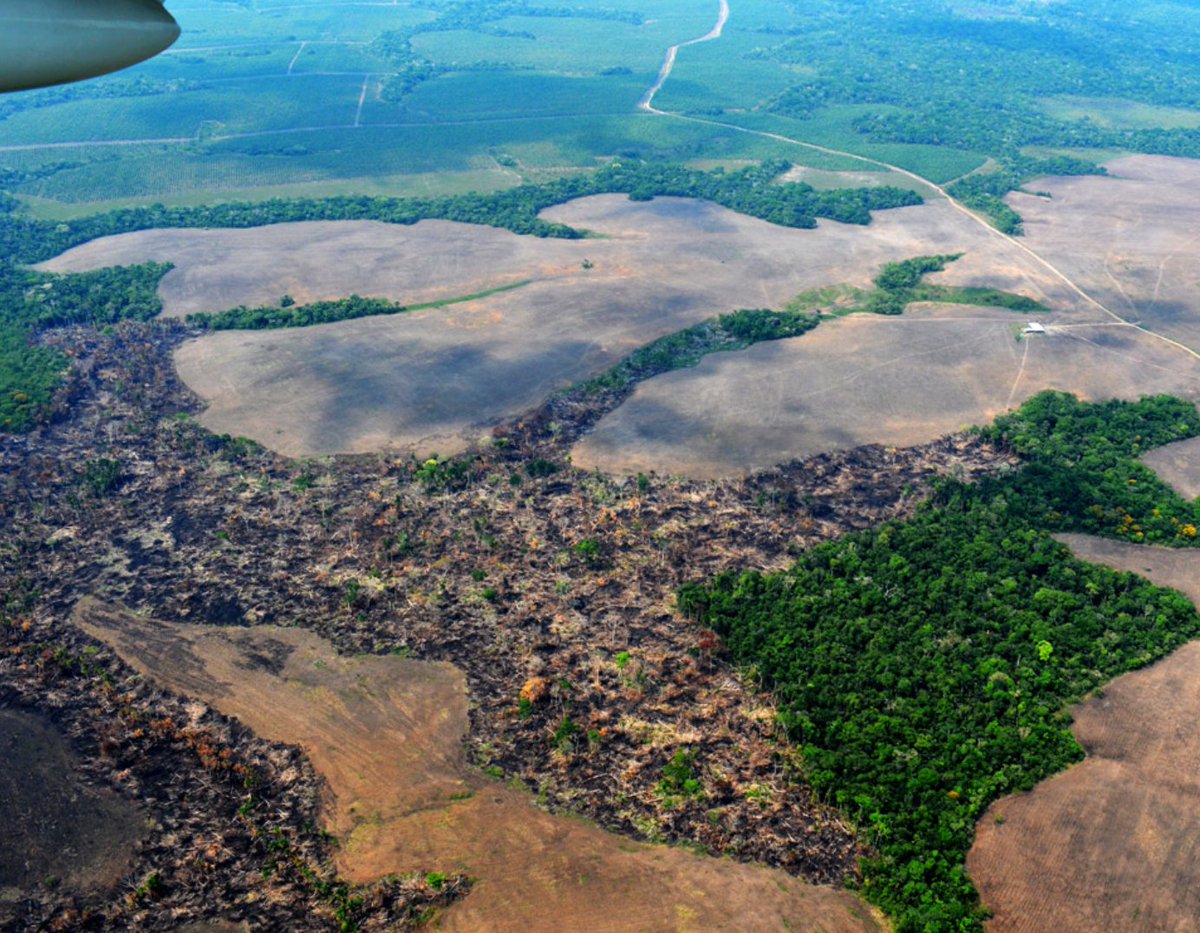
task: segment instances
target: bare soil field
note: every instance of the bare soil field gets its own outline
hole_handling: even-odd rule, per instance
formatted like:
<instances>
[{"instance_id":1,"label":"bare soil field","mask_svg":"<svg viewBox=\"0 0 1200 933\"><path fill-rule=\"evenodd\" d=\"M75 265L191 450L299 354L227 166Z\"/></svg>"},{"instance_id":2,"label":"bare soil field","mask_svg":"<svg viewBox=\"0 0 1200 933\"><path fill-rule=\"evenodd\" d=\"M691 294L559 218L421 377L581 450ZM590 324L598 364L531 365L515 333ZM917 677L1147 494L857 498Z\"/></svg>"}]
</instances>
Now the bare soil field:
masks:
<instances>
[{"instance_id":1,"label":"bare soil field","mask_svg":"<svg viewBox=\"0 0 1200 933\"><path fill-rule=\"evenodd\" d=\"M1131 328L1099 325L1050 326L1047 334L1016 340L1013 333L1025 319L1004 310L926 305L898 317L855 315L824 323L802 338L759 344L743 352L711 355L694 368L669 373L641 384L626 403L605 418L573 449L573 461L580 466L628 474L654 469L703 478L747 473L781 461L872 443L903 447L984 422L1045 388L1068 390L1089 398L1134 397L1159 391L1200 399L1200 362Z\"/></svg>"},{"instance_id":2,"label":"bare soil field","mask_svg":"<svg viewBox=\"0 0 1200 933\"><path fill-rule=\"evenodd\" d=\"M180 375L209 405L202 422L217 433L249 436L291 457L395 448L446 454L462 450L483 428L526 411L551 393L608 368L635 348L656 338L737 307L779 306L803 289L846 282L866 286L883 262L936 252L969 253L940 279L953 284L985 284L1017 290L1067 310L1078 306L1072 295L1022 253L941 202L879 213L867 229L823 221L815 231L780 228L704 202L669 197L640 204L616 195L582 199L547 211L547 218L595 231L603 238L578 241L541 240L484 227L428 221L407 228L357 222L283 225L240 231L147 231L94 241L50 262L47 269L79 269L157 259L178 264L162 283L168 314L277 301L286 291L299 300L359 293L407 301L470 294L514 281L534 279L524 288L448 308L285 331L212 333L189 343L176 354Z\"/></svg>"},{"instance_id":3,"label":"bare soil field","mask_svg":"<svg viewBox=\"0 0 1200 933\"><path fill-rule=\"evenodd\" d=\"M1013 258L1017 249L1005 242L973 249L934 280L946 284L995 286L1042 297L1054 310L1050 338L1014 345L999 324L963 325L959 314L907 314L904 321L869 319L831 325L782 346L761 346L728 358L711 357L691 372L669 374L646 383L575 449L575 462L621 472L657 469L705 477L755 469L780 459L867 443L912 444L991 417L1044 388L1058 388L1097 398L1168 392L1192 399L1200 396L1196 359L1183 349L1121 325L1043 278L1049 271ZM1031 183L1030 190L1047 190L1053 198L1014 194L1011 202L1026 218L1027 244L1127 319L1200 350L1200 266L1194 260L1200 237L1200 161L1138 156L1109 164L1114 177L1055 178ZM894 217L885 214L871 228L881 234ZM1025 319L1009 313L1006 320L1019 325ZM911 219L927 207L904 212ZM919 332L907 319L923 321Z\"/></svg>"},{"instance_id":4,"label":"bare soil field","mask_svg":"<svg viewBox=\"0 0 1200 933\"><path fill-rule=\"evenodd\" d=\"M1193 438L1156 448L1142 457L1142 462L1153 470L1182 496L1189 499L1194 499L1200 495L1200 438Z\"/></svg>"},{"instance_id":5,"label":"bare soil field","mask_svg":"<svg viewBox=\"0 0 1200 933\"><path fill-rule=\"evenodd\" d=\"M164 623L85 600L76 614L76 622L149 677L241 720L263 738L299 745L329 785L328 822L342 842L337 858L339 871L350 880L369 881L391 872L430 869L467 873L475 883L472 892L443 915L439 929L472 931L577 930L780 930L874 931L880 929L865 906L848 894L806 883L778 870L698 856L684 850L634 843L609 834L583 821L537 810L529 794L486 777L466 764L462 739L468 729L466 680L453 665L387 657L343 657L325 640L311 632L267 626L234 629Z\"/></svg>"},{"instance_id":6,"label":"bare soil field","mask_svg":"<svg viewBox=\"0 0 1200 933\"><path fill-rule=\"evenodd\" d=\"M1117 313L1200 351L1200 165L1200 161L1156 156L1132 156L1106 164L1111 177L1088 176L1041 179L1027 184L1027 190L1049 193L1050 199L1024 194L1011 194L1008 201L1024 218L1027 244L1048 259Z\"/></svg>"},{"instance_id":7,"label":"bare soil field","mask_svg":"<svg viewBox=\"0 0 1200 933\"><path fill-rule=\"evenodd\" d=\"M967 867L994 915L988 929L994 933L1013 931L1169 931L1183 933L1200 930L1200 878L1194 869L1200 856L1200 697L1200 643L1192 643L1151 667L1122 676L1075 709L1073 731L1089 755L1085 761L1037 786L1031 793L998 800L982 817ZM1194 601L1200 600L1200 552L1140 546L1077 535L1062 535L1061 539L1080 557L1144 575L1155 583L1180 589Z\"/></svg>"},{"instance_id":8,"label":"bare soil field","mask_svg":"<svg viewBox=\"0 0 1200 933\"><path fill-rule=\"evenodd\" d=\"M8 915L10 902L19 897L21 890L42 885L75 893L113 888L127 870L134 846L142 832L143 817L137 807L106 789L95 788L83 782L77 773L77 760L66 739L47 719L24 712L0 709L0 822L6 835L0 847L0 927L14 920Z\"/></svg>"}]
</instances>

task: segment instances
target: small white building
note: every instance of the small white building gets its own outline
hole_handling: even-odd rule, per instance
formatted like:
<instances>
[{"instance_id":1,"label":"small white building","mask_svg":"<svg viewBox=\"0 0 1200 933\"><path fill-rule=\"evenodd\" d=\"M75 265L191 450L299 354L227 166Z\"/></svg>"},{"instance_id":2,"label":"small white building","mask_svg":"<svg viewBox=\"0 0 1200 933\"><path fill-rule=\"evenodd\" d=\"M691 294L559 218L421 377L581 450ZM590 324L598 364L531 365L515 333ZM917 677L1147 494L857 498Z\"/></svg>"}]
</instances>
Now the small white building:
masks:
<instances>
[{"instance_id":1,"label":"small white building","mask_svg":"<svg viewBox=\"0 0 1200 933\"><path fill-rule=\"evenodd\" d=\"M1046 332L1044 325L1037 322L1029 322L1023 330L1023 334L1045 334Z\"/></svg>"}]
</instances>

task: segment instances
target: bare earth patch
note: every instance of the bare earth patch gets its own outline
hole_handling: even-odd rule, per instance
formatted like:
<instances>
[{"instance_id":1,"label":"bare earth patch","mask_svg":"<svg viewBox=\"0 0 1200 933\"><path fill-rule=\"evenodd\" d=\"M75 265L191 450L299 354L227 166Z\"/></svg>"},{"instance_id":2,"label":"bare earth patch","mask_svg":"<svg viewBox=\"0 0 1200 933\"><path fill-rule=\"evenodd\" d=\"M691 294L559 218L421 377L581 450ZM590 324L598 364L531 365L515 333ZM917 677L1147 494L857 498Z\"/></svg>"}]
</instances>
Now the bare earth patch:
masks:
<instances>
[{"instance_id":1,"label":"bare earth patch","mask_svg":"<svg viewBox=\"0 0 1200 933\"><path fill-rule=\"evenodd\" d=\"M42 885L75 893L113 888L128 868L134 845L144 829L142 816L137 807L106 789L98 789L83 783L77 773L78 763L65 737L46 719L29 713L0 709L0 822L6 835L0 847L0 926L16 920L8 916L10 899L19 899L23 890Z\"/></svg>"},{"instance_id":2,"label":"bare earth patch","mask_svg":"<svg viewBox=\"0 0 1200 933\"><path fill-rule=\"evenodd\" d=\"M209 405L202 422L216 432L249 436L291 457L397 448L423 453L457 453L486 428L536 406L550 393L605 370L640 345L719 313L742 307L780 306L801 290L846 282L866 286L883 262L936 252L969 252L944 281L1003 286L1071 308L1073 298L1021 253L942 203L882 212L867 229L824 221L815 231L780 228L704 202L670 197L641 204L615 195L586 198L546 211L547 218L599 232L604 238L573 241L536 239L487 228L429 220L407 228L360 222L291 224L245 230L145 231L94 241L46 264L47 269L79 269L156 259L178 264L162 284L168 314L276 302L285 291L300 301L357 294L409 302L468 294L530 278L528 287L451 307L286 331L214 333L188 343L176 354L179 373Z\"/></svg>"},{"instance_id":3,"label":"bare earth patch","mask_svg":"<svg viewBox=\"0 0 1200 933\"><path fill-rule=\"evenodd\" d=\"M1092 398L1129 397L1164 391L1193 399L1200 397L1196 358L1183 349L1125 326L1062 290L1062 283L1011 245L978 229L958 247L968 253L934 280L947 284L992 286L1040 297L1053 309L1049 339L1028 341L1029 357L996 325L963 326L960 313L921 316L924 329L879 319L842 324L835 334L829 324L784 346L758 347L732 358L710 358L691 373L674 373L643 384L623 407L607 417L575 450L576 463L624 473L653 468L703 477L756 469L785 458L868 443L916 444L965 424L987 420L1043 388L1059 388ZM1200 350L1200 266L1194 261L1200 238L1200 161L1138 156L1109 164L1114 177L1051 178L1029 185L1054 197L1012 195L1012 203L1026 218L1027 244L1128 320ZM900 214L916 234L919 214L945 205L882 213L865 236L883 235ZM911 254L936 252L933 237ZM1011 313L1004 319L1022 325L1025 318Z\"/></svg>"},{"instance_id":4,"label":"bare earth patch","mask_svg":"<svg viewBox=\"0 0 1200 933\"><path fill-rule=\"evenodd\" d=\"M1088 176L1041 179L1027 184L1027 190L1050 193L1051 199L1022 194L1009 195L1010 203L1024 216L1027 244L1051 261L1118 314L1200 351L1200 189L1200 160L1137 155L1106 164L1111 177Z\"/></svg>"},{"instance_id":5,"label":"bare earth patch","mask_svg":"<svg viewBox=\"0 0 1200 933\"><path fill-rule=\"evenodd\" d=\"M1182 496L1188 499L1194 499L1200 495L1200 438L1192 438L1155 448L1141 458L1144 464L1155 471L1161 479L1170 485Z\"/></svg>"},{"instance_id":6,"label":"bare earth patch","mask_svg":"<svg viewBox=\"0 0 1200 933\"><path fill-rule=\"evenodd\" d=\"M828 322L801 338L756 345L745 352L709 355L695 368L673 372L642 383L628 401L605 419L572 450L576 465L622 473L656 470L706 478L751 472L777 462L872 443L906 447L989 420L1046 387L1072 391L1089 398L1136 397L1161 391L1191 398L1200 398L1200 362L1129 328L1097 326L1051 326L1048 334L1017 341L1012 330L1025 320L1004 310L926 305L898 317L856 315Z\"/></svg>"},{"instance_id":7,"label":"bare earth patch","mask_svg":"<svg viewBox=\"0 0 1200 933\"><path fill-rule=\"evenodd\" d=\"M1089 754L1085 761L1038 785L1031 793L996 801L981 819L967 865L985 904L996 913L988 928L993 933L1013 931L1169 931L1184 933L1200 930L1200 877L1196 872L1200 842L1200 644L1191 643L1153 666L1122 676L1107 686L1102 694L1075 707L1073 732ZM1140 546L1077 535L1062 535L1061 539L1081 558L1141 574L1158 584L1178 588L1195 601L1200 599L1200 552Z\"/></svg>"},{"instance_id":8,"label":"bare earth patch","mask_svg":"<svg viewBox=\"0 0 1200 933\"><path fill-rule=\"evenodd\" d=\"M475 882L472 892L443 916L440 929L469 931L582 930L778 930L878 931L866 907L848 894L812 885L777 870L694 855L684 850L625 841L578 819L551 815L536 808L528 794L487 778L466 764L462 742L468 726L465 679L453 665L387 657L343 657L313 632L265 626L233 629L162 623L88 601L77 610L77 622L144 674L240 719L263 738L300 745L329 786L328 821L343 843L338 856L338 871L356 882L413 870L465 871Z\"/></svg>"}]
</instances>

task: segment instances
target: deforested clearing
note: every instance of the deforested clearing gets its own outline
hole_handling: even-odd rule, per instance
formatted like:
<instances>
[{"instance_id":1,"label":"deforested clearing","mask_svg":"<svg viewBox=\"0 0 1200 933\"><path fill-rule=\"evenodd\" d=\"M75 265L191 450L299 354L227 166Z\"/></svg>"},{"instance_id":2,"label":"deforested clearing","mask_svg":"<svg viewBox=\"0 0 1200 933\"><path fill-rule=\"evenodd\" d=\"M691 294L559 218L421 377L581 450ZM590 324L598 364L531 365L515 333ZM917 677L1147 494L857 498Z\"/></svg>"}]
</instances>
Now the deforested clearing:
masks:
<instances>
[{"instance_id":1,"label":"deforested clearing","mask_svg":"<svg viewBox=\"0 0 1200 933\"><path fill-rule=\"evenodd\" d=\"M1058 930L1067 933L1101 930L1200 930L1200 888L1196 886L1195 865L1200 855L1200 818L1194 804L1200 789L1200 643L1191 643L1155 665L1120 677L1073 710L1073 732L1087 752L1087 760L1037 786L1032 792L997 801L981 818L967 865L985 903L995 914L988 927L991 932ZM1178 588L1195 601L1200 598L1200 552L1133 545L1080 535L1062 535L1060 539L1084 559L1144 575L1157 584Z\"/></svg>"},{"instance_id":2,"label":"deforested clearing","mask_svg":"<svg viewBox=\"0 0 1200 933\"><path fill-rule=\"evenodd\" d=\"M1200 169L1195 161L1139 156L1111 163L1112 177L1048 178L1029 185L1054 196L1012 195L1012 201L1027 218L1025 243L1051 263L1043 266L1003 239L968 254L935 279L951 285L987 285L1035 295L1029 280L1016 273L1027 268L1046 278L1046 332L1017 343L1012 337L1028 322L1017 314L960 310L909 313L902 318L858 318L827 324L803 337L705 361L693 370L668 374L647 382L575 449L575 460L582 465L621 472L655 469L699 476L729 475L788 459L872 442L898 445L919 443L967 424L982 423L1045 388L1057 388L1097 399L1166 392L1192 399L1200 397L1200 305L1190 245L1195 241ZM1095 304L1069 293L1050 267L1062 271L1101 303Z\"/></svg>"},{"instance_id":3,"label":"deforested clearing","mask_svg":"<svg viewBox=\"0 0 1200 933\"><path fill-rule=\"evenodd\" d=\"M1182 496L1188 499L1194 499L1200 495L1200 439L1195 438L1166 445L1151 451L1142 457L1142 461L1153 470Z\"/></svg>"},{"instance_id":4,"label":"deforested clearing","mask_svg":"<svg viewBox=\"0 0 1200 933\"><path fill-rule=\"evenodd\" d=\"M1200 362L1132 329L1105 325L1052 326L1047 334L1015 339L1013 331L1022 321L1011 312L964 307L934 309L927 307L896 317L857 315L825 323L804 337L757 345L743 352L708 356L700 365L649 380L577 445L572 458L581 466L624 473L654 470L709 477L750 472L776 462L874 443L905 447L988 420L1045 388L1056 388L1096 399L1165 392L1191 398L1200 397Z\"/></svg>"},{"instance_id":5,"label":"deforested clearing","mask_svg":"<svg viewBox=\"0 0 1200 933\"><path fill-rule=\"evenodd\" d=\"M1025 189L1049 196L1014 194L1007 199L1023 215L1027 245L1053 263L1109 308L1126 319L1181 342L1195 350L1200 349L1200 266L1196 261L1196 246L1200 239L1200 161L1154 156L1134 156L1107 163L1108 176L1057 177L1030 182Z\"/></svg>"},{"instance_id":6,"label":"deforested clearing","mask_svg":"<svg viewBox=\"0 0 1200 933\"><path fill-rule=\"evenodd\" d=\"M867 907L847 893L806 883L779 870L695 855L682 849L633 843L578 819L552 815L535 807L532 795L486 777L467 763L462 740L468 728L466 680L453 665L392 657L344 657L314 632L274 627L228 628L173 624L131 614L86 600L75 615L78 623L141 672L173 690L201 700L242 721L262 737L300 746L329 786L328 823L341 842L336 863L344 878L362 882L411 871L465 872L473 881L473 891L443 914L438 929L516 931L677 929L683 931L809 929L863 933L880 930Z\"/></svg>"},{"instance_id":7,"label":"deforested clearing","mask_svg":"<svg viewBox=\"0 0 1200 933\"><path fill-rule=\"evenodd\" d=\"M352 222L286 225L248 230L146 231L95 241L53 260L52 269L78 269L157 258L177 263L161 285L168 315L271 301L287 293L299 301L356 294L384 297L407 303L471 294L518 281L533 280L523 288L442 308L291 330L211 333L188 343L176 354L180 375L209 405L202 422L215 432L249 436L289 456L399 449L456 453L491 425L529 409L557 390L603 371L639 346L702 320L740 307L779 307L803 289L839 283L867 285L883 263L926 253L967 253L944 281L1011 289L1092 318L1045 269L944 202L880 212L868 228L821 221L816 230L782 228L701 201L664 197L645 203L607 195L582 199L545 211L545 218L597 233L585 240L545 240L477 226L427 220L408 228ZM321 243L301 248L316 229Z\"/></svg>"}]
</instances>

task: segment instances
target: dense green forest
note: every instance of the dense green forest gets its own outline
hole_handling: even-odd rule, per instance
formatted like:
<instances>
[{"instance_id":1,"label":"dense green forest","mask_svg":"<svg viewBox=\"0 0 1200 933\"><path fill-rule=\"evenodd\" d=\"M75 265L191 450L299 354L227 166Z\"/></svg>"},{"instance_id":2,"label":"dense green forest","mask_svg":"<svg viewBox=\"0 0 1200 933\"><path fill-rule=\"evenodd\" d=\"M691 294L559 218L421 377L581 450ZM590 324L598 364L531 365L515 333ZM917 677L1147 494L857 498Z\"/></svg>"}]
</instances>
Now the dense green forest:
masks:
<instances>
[{"instance_id":1,"label":"dense green forest","mask_svg":"<svg viewBox=\"0 0 1200 933\"><path fill-rule=\"evenodd\" d=\"M739 212L783 226L809 228L821 217L865 226L872 211L922 203L921 197L911 191L888 187L819 191L804 183L775 181L790 165L786 161L774 160L733 172L693 170L680 166L617 161L593 173L576 175L540 185L525 185L494 193L435 198L340 197L324 199L277 199L254 203L229 203L202 207L168 208L161 205L113 211L59 224L30 219L12 211L0 212L0 257L27 264L46 260L72 247L103 236L149 228L174 227L198 228L245 227L306 220L374 220L405 225L432 218L502 227L517 233L546 237L580 238L586 233L539 218L541 210L581 197L610 193L628 194L633 200L648 200L658 195L706 199Z\"/></svg>"},{"instance_id":2,"label":"dense green forest","mask_svg":"<svg viewBox=\"0 0 1200 933\"><path fill-rule=\"evenodd\" d=\"M1084 405L1068 395L1047 394L1036 397L1015 413L999 417L983 436L1010 445L1031 461L1020 474L1001 480L983 480L978 492L1047 530L1082 532L1168 546L1195 546L1200 525L1200 500L1187 501L1137 459L1148 450L1198 432L1194 406L1174 400L1147 400L1137 407L1114 401Z\"/></svg>"},{"instance_id":3,"label":"dense green forest","mask_svg":"<svg viewBox=\"0 0 1200 933\"><path fill-rule=\"evenodd\" d=\"M0 429L24 430L33 424L60 384L69 361L59 351L32 343L32 336L42 329L78 324L105 325L128 319L149 320L163 309L157 293L158 284L171 265L154 263L109 269L84 274L56 275L34 272L0 262Z\"/></svg>"},{"instance_id":4,"label":"dense green forest","mask_svg":"<svg viewBox=\"0 0 1200 933\"><path fill-rule=\"evenodd\" d=\"M991 800L1025 789L1083 756L1068 728L1065 706L1121 672L1147 664L1200 634L1200 617L1186 598L1136 577L1076 560L1049 532L1072 527L1127 535L1110 521L1115 514L1132 515L1138 524L1179 499L1158 484L1148 496L1137 456L1151 447L1200 434L1200 418L1192 404L1166 397L1093 405L1047 391L983 433L1010 443L1028 459L1021 470L971 486L949 481L915 517L819 546L782 574L732 573L680 591L680 606L720 633L734 658L775 693L788 734L803 748L808 779L821 794L853 815L877 854L863 865L865 894L894 918L900 931L981 930L984 915L963 864L977 820Z\"/></svg>"}]
</instances>

